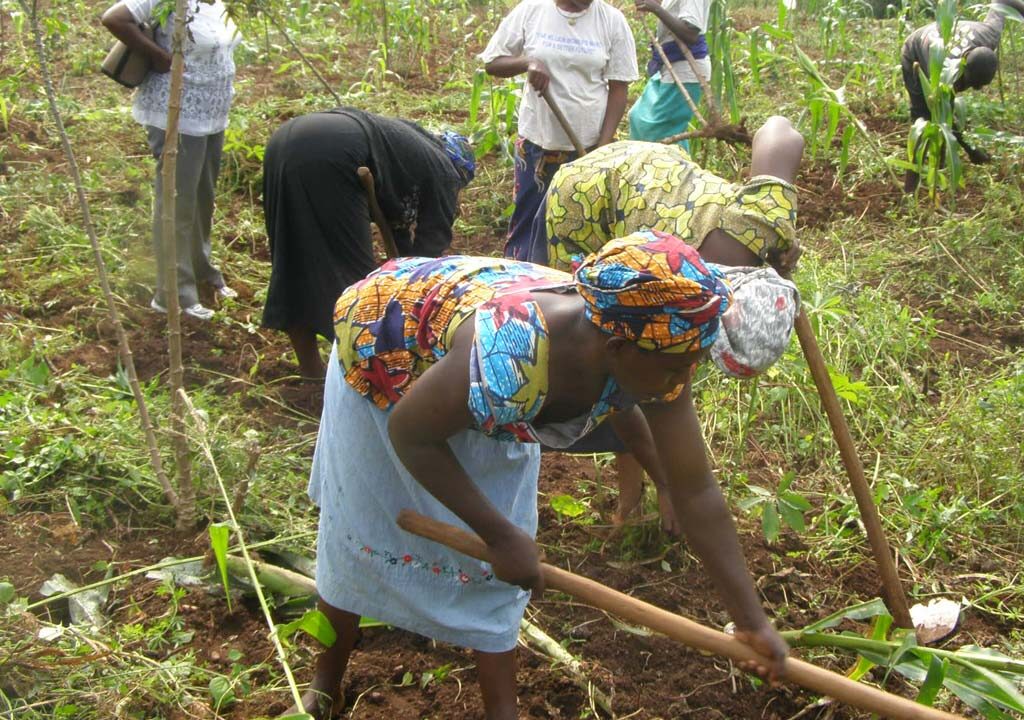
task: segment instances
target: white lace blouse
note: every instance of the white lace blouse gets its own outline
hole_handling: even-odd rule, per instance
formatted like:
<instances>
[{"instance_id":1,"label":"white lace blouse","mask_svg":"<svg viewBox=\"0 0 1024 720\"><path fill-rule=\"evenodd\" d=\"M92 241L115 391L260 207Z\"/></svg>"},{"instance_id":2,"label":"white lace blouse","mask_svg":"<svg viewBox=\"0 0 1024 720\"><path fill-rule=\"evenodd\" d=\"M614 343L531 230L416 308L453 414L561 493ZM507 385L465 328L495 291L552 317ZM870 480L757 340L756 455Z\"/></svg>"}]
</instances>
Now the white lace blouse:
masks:
<instances>
[{"instance_id":1,"label":"white lace blouse","mask_svg":"<svg viewBox=\"0 0 1024 720\"><path fill-rule=\"evenodd\" d=\"M228 126L228 114L232 99L235 70L233 51L241 39L236 26L228 16L221 0L211 3L195 0L189 0L190 37L185 40L184 55L185 65L179 130L182 134L196 136L212 135L223 131ZM137 90L133 105L133 117L139 123L165 129L171 74L151 72ZM155 8L162 0L121 0L138 22L152 22ZM156 43L169 50L174 18L173 12L156 30Z\"/></svg>"}]
</instances>

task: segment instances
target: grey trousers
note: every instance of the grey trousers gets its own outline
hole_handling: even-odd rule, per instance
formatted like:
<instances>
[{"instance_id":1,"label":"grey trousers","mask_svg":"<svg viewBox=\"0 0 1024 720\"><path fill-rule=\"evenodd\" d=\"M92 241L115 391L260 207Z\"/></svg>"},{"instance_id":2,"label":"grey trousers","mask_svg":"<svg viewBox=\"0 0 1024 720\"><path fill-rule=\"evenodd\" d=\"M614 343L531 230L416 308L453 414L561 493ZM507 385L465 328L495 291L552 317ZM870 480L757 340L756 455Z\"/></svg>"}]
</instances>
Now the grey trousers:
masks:
<instances>
[{"instance_id":1,"label":"grey trousers","mask_svg":"<svg viewBox=\"0 0 1024 720\"><path fill-rule=\"evenodd\" d=\"M197 283L207 283L216 288L225 286L222 273L210 263L211 245L210 238L216 186L224 138L224 132L207 136L192 136L180 134L176 170L177 191L175 209L177 249L177 273L179 301L183 309L199 302ZM156 301L166 307L164 283L165 263L162 238L162 156L165 138L165 130L146 125L147 138L152 154L158 160L154 186L153 221L153 244L157 262L157 276L155 296Z\"/></svg>"}]
</instances>

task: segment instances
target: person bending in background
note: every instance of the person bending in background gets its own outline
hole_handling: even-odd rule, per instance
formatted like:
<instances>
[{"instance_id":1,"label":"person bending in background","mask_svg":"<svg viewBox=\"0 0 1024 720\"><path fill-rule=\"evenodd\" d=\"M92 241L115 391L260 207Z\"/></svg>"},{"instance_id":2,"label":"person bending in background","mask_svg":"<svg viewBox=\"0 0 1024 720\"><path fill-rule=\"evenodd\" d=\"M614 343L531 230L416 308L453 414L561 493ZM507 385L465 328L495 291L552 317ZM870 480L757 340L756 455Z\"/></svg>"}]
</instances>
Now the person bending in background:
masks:
<instances>
[{"instance_id":1,"label":"person bending in background","mask_svg":"<svg viewBox=\"0 0 1024 720\"><path fill-rule=\"evenodd\" d=\"M317 335L333 340L332 308L344 289L369 274L378 264L373 251L367 195L356 172L363 165L373 173L377 201L391 228L399 254L438 257L450 247L459 193L474 177L475 161L467 139L450 131L435 135L407 120L381 116L350 108L339 108L290 119L275 132L266 146L264 158L263 203L273 266L261 325L287 332L305 378L323 377L324 367L317 345Z\"/></svg>"},{"instance_id":2,"label":"person bending in background","mask_svg":"<svg viewBox=\"0 0 1024 720\"><path fill-rule=\"evenodd\" d=\"M999 0L991 5L983 22L957 20L952 40L953 46L947 50L946 61L962 65L953 86L955 92L971 89L979 89L989 84L995 76L998 68L998 50L1007 12L1011 9L1024 17L1024 0ZM909 97L911 122L915 123L920 117L931 121L931 114L926 101L919 72L929 73L931 48L942 43L942 35L937 23L933 22L912 32L904 42L901 55L901 65L903 81ZM986 151L968 145L962 134L962 128L954 125L954 135L967 154L972 163L981 164L992 160ZM918 187L919 177L914 170L908 170L905 175L905 192L912 192Z\"/></svg>"},{"instance_id":3,"label":"person bending in background","mask_svg":"<svg viewBox=\"0 0 1024 720\"><path fill-rule=\"evenodd\" d=\"M347 289L335 307L336 339L326 378L324 406L308 489L320 509L316 580L320 607L336 631L337 641L318 656L313 681L303 698L304 710L324 719L340 709L341 683L362 615L443 641L474 649L486 718L492 720L518 718L514 651L529 592L542 590L536 534L540 442L562 447L618 412L638 406L647 419L680 523L738 628L737 635L771 664L746 668L773 679L782 677L788 647L765 616L738 542L732 518L709 465L691 393L693 370L713 346L733 296L718 271L704 264L694 249L667 234L646 232L615 240L584 261L574 276L530 263L483 257L399 258ZM405 507L476 532L489 547L490 565L401 530L394 519Z\"/></svg>"},{"instance_id":4,"label":"person bending in background","mask_svg":"<svg viewBox=\"0 0 1024 720\"><path fill-rule=\"evenodd\" d=\"M209 284L219 298L232 298L238 294L226 284L222 274L211 262L211 231L216 187L235 74L233 51L241 39L221 0L189 4L189 33L184 45L184 69L175 182L175 222L177 279L179 302L183 314L202 320L210 319L215 311L200 304L199 283ZM157 262L157 276L151 308L166 314L164 255L162 233L163 178L162 174L171 67L170 34L174 24L173 12L157 26L154 40L140 30L139 23L155 24L160 0L123 0L105 11L101 23L130 49L150 57L153 67L134 95L132 117L145 128L151 153L157 161L153 209L153 244Z\"/></svg>"},{"instance_id":5,"label":"person bending in background","mask_svg":"<svg viewBox=\"0 0 1024 720\"><path fill-rule=\"evenodd\" d=\"M587 255L597 251L613 238L648 229L669 232L697 248L704 260L730 267L752 267L767 263L785 273L792 270L800 253L795 231L797 196L794 184L803 152L804 139L785 117L770 117L754 135L749 181L735 185L699 167L684 150L675 145L630 141L615 142L563 166L555 175L534 224L529 261L571 271ZM781 356L787 346L799 299L795 287L773 273L747 288L756 307L764 297L785 298L778 313L772 313L775 333L763 334L757 329L749 339L735 339L732 351L716 356L718 368L733 376L748 377L766 368ZM615 452L620 493L616 521L621 523L641 499L643 470L650 467L631 454L618 436L620 428L606 425L570 448L568 452ZM667 496L658 493L662 526L671 533L679 532Z\"/></svg>"},{"instance_id":6,"label":"person bending in background","mask_svg":"<svg viewBox=\"0 0 1024 720\"><path fill-rule=\"evenodd\" d=\"M700 81L679 47L676 38L684 42L694 56L702 80L710 80L711 64L705 37L711 0L634 0L638 12L654 14L658 19L656 38L672 65L672 70L664 66L661 55L651 46L652 56L647 66L648 79L641 96L629 112L630 139L655 142L687 131L693 116L693 110L676 85L671 71L681 80L694 105L698 105L702 95ZM683 139L678 144L689 151L689 140Z\"/></svg>"},{"instance_id":7,"label":"person bending in background","mask_svg":"<svg viewBox=\"0 0 1024 720\"><path fill-rule=\"evenodd\" d=\"M570 140L540 93L547 90L586 149L612 142L626 107L628 84L639 77L633 35L623 14L604 0L524 0L505 17L480 57L490 75L506 78L526 73L519 114L515 164L514 210L510 222L504 256L525 261L528 252L532 222L552 176L563 163L578 157Z\"/></svg>"}]
</instances>

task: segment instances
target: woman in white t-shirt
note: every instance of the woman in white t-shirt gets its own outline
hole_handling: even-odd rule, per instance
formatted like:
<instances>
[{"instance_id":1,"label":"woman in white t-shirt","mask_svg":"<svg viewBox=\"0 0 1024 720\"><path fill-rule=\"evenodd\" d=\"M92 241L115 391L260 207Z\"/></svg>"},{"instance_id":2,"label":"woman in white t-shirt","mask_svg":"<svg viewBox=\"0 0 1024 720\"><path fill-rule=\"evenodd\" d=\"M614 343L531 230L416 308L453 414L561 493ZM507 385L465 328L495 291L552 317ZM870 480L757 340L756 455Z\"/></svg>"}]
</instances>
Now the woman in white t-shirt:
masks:
<instances>
[{"instance_id":1,"label":"woman in white t-shirt","mask_svg":"<svg viewBox=\"0 0 1024 720\"><path fill-rule=\"evenodd\" d=\"M185 62L179 126L175 209L178 294L182 313L205 321L214 313L199 302L198 283L209 284L220 298L234 297L237 293L227 286L221 272L210 262L210 238L216 185L235 74L233 51L241 39L221 0L189 3L188 36L183 49ZM164 256L161 234L162 195L162 155L165 137L170 80L171 45L175 13L161 19L156 12L162 0L123 0L107 10L101 19L105 27L132 50L150 56L152 69L135 94L132 117L145 127L150 150L157 161L154 195L153 243L157 261L157 280L151 307L158 312L166 312L164 281ZM154 40L141 31L139 23L157 24Z\"/></svg>"},{"instance_id":2,"label":"woman in white t-shirt","mask_svg":"<svg viewBox=\"0 0 1024 720\"><path fill-rule=\"evenodd\" d=\"M564 163L577 158L571 142L540 94L547 88L581 142L587 149L612 142L626 107L628 83L638 78L635 45L630 28L622 13L603 0L523 0L502 22L480 57L488 74L507 78L526 73L519 116L515 174L515 205L505 249L506 257L527 261L531 238L531 227L554 172Z\"/></svg>"},{"instance_id":3,"label":"woman in white t-shirt","mask_svg":"<svg viewBox=\"0 0 1024 720\"><path fill-rule=\"evenodd\" d=\"M672 65L671 69L665 66L660 54L654 47L650 47L652 55L647 67L648 81L641 96L631 109L629 115L630 139L654 142L685 132L689 126L694 113L674 82L672 70L681 81L695 106L699 103L702 95L700 80L710 80L711 64L705 37L711 0L635 0L635 8L642 13L652 13L658 18L657 39ZM687 45L694 57L699 79L683 54L677 42L677 38ZM688 151L690 143L684 139L678 144Z\"/></svg>"}]
</instances>

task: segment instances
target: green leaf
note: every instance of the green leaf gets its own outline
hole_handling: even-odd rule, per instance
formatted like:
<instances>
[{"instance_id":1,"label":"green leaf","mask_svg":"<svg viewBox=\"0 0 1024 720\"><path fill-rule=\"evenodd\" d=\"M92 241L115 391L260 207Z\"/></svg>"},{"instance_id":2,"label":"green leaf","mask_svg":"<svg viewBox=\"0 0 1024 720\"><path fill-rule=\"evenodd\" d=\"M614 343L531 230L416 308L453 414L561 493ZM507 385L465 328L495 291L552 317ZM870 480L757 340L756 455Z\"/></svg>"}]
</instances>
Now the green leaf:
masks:
<instances>
[{"instance_id":1,"label":"green leaf","mask_svg":"<svg viewBox=\"0 0 1024 720\"><path fill-rule=\"evenodd\" d=\"M779 494L781 500L792 507L801 511L807 511L811 509L812 505L805 497L794 491L781 491Z\"/></svg>"},{"instance_id":2,"label":"green leaf","mask_svg":"<svg viewBox=\"0 0 1024 720\"><path fill-rule=\"evenodd\" d=\"M1024 697L1013 681L1003 674L980 666L956 657L955 661L962 671L960 675L961 681L985 695L988 700L1018 712L1024 712Z\"/></svg>"},{"instance_id":3,"label":"green leaf","mask_svg":"<svg viewBox=\"0 0 1024 720\"><path fill-rule=\"evenodd\" d=\"M780 530L780 522L778 512L774 503L765 503L762 515L762 524L764 535L768 541L773 543L777 540Z\"/></svg>"},{"instance_id":4,"label":"green leaf","mask_svg":"<svg viewBox=\"0 0 1024 720\"><path fill-rule=\"evenodd\" d=\"M587 506L582 502L567 494L560 494L551 498L549 502L553 510L560 515L572 518L578 517L587 511Z\"/></svg>"},{"instance_id":5,"label":"green leaf","mask_svg":"<svg viewBox=\"0 0 1024 720\"><path fill-rule=\"evenodd\" d=\"M301 618L286 624L277 626L277 634L283 640L287 640L297 631L301 630L314 638L325 647L332 647L337 639L336 632L327 617L320 610L313 609L306 612Z\"/></svg>"},{"instance_id":6,"label":"green leaf","mask_svg":"<svg viewBox=\"0 0 1024 720\"><path fill-rule=\"evenodd\" d=\"M838 625L844 620L861 620L878 616L890 616L889 612L881 598L876 598L870 601L853 605L836 612L804 628L801 634L821 631Z\"/></svg>"},{"instance_id":7,"label":"green leaf","mask_svg":"<svg viewBox=\"0 0 1024 720\"><path fill-rule=\"evenodd\" d=\"M226 560L230 533L230 529L225 523L217 523L209 525L209 532L212 549L217 563L225 593L229 612L231 612L231 599L229 589L227 561Z\"/></svg>"},{"instance_id":8,"label":"green leaf","mask_svg":"<svg viewBox=\"0 0 1024 720\"><path fill-rule=\"evenodd\" d=\"M995 705L987 695L988 686L976 687L976 678L965 677L964 669L951 663L943 683L945 687L967 704L979 712L986 718L990 720L1008 720L1008 716Z\"/></svg>"},{"instance_id":9,"label":"green leaf","mask_svg":"<svg viewBox=\"0 0 1024 720\"><path fill-rule=\"evenodd\" d=\"M231 682L228 678L221 676L214 676L209 683L209 690L213 703L213 707L218 709L226 707L232 704L236 699Z\"/></svg>"},{"instance_id":10,"label":"green leaf","mask_svg":"<svg viewBox=\"0 0 1024 720\"><path fill-rule=\"evenodd\" d=\"M780 514L785 523L792 529L798 533L804 532L805 528L805 524L803 514L799 509L790 504L784 499L780 498L777 507Z\"/></svg>"},{"instance_id":11,"label":"green leaf","mask_svg":"<svg viewBox=\"0 0 1024 720\"><path fill-rule=\"evenodd\" d=\"M12 583L4 581L6 582L0 582L0 606L8 604L15 598L15 589Z\"/></svg>"},{"instance_id":12,"label":"green leaf","mask_svg":"<svg viewBox=\"0 0 1024 720\"><path fill-rule=\"evenodd\" d=\"M920 704L931 707L943 683L949 663L948 660L941 660L936 656L932 655L927 675L924 682L921 687L917 696L916 701Z\"/></svg>"}]
</instances>

